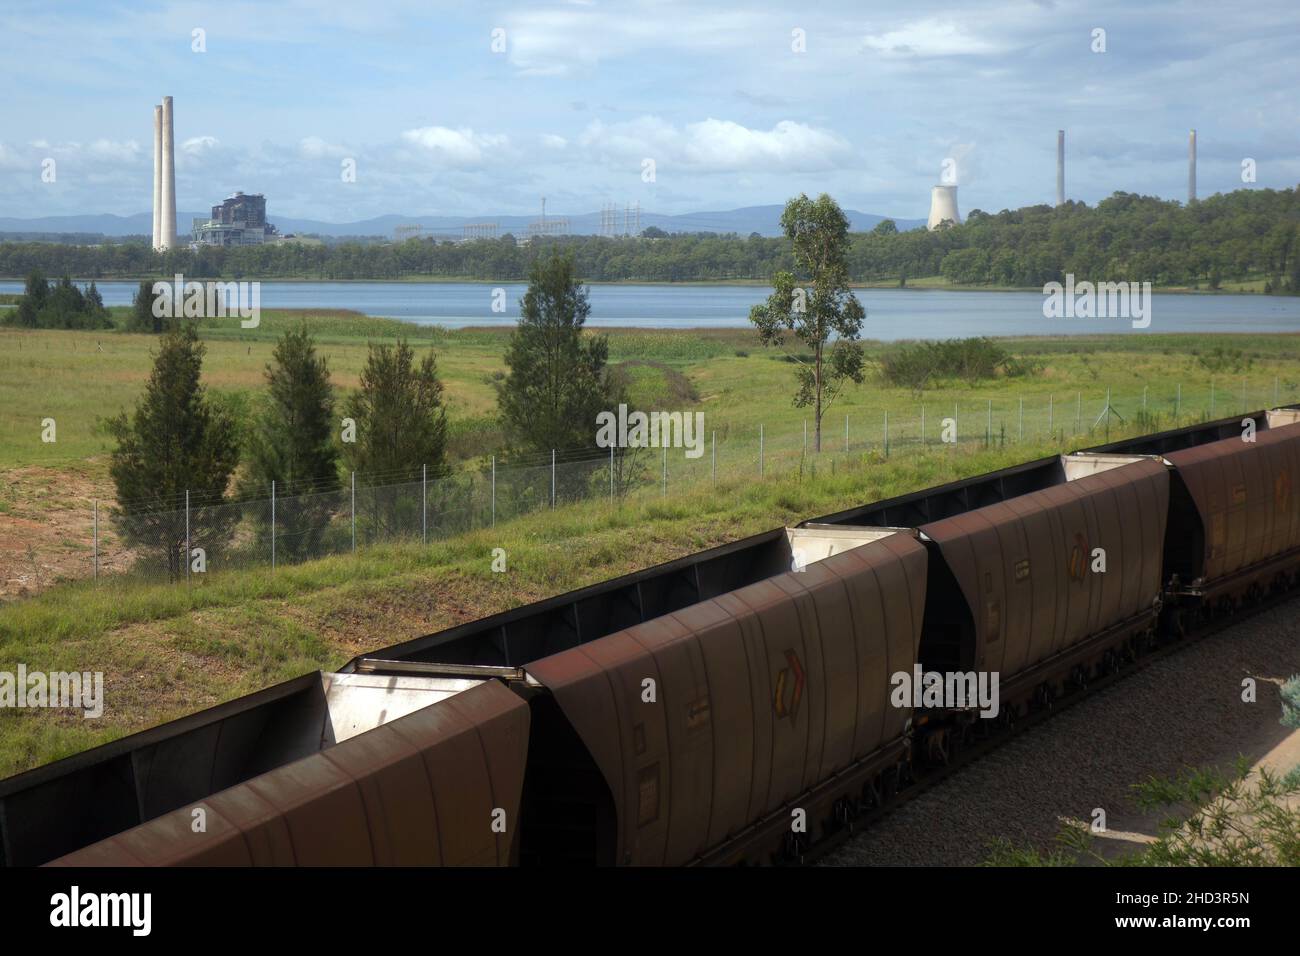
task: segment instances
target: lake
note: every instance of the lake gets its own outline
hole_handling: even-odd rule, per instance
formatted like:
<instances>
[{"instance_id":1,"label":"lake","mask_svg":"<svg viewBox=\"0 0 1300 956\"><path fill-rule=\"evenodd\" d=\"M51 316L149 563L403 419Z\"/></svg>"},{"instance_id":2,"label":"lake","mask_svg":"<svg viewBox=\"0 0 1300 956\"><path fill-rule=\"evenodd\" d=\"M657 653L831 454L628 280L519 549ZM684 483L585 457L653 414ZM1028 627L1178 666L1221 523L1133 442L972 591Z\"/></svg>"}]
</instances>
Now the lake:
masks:
<instances>
[{"instance_id":1,"label":"lake","mask_svg":"<svg viewBox=\"0 0 1300 956\"><path fill-rule=\"evenodd\" d=\"M1036 292L995 292L892 289L854 290L867 309L864 337L885 340L999 335L1012 336L1049 334L1211 332L1300 332L1300 298L1257 295L1208 295L1154 294L1150 327L1136 330L1128 319L1043 318L1044 295ZM263 282L261 290L262 309L350 309L369 314L449 327L511 325L519 318L519 301L527 286L522 283ZM718 328L747 326L750 307L762 301L770 290L758 285L591 285L589 325L654 328ZM129 305L138 283L108 281L97 284L107 305ZM493 312L494 290L505 289L504 312ZM20 281L0 281L0 293L22 292Z\"/></svg>"}]
</instances>

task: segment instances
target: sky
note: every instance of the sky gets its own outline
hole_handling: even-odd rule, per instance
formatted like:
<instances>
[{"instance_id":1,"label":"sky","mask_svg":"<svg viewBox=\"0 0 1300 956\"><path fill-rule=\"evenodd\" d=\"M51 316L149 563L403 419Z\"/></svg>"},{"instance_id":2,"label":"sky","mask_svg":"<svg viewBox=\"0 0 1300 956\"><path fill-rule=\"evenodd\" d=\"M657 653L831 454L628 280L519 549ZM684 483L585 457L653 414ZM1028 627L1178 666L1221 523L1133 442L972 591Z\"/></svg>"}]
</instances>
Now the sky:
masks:
<instances>
[{"instance_id":1,"label":"sky","mask_svg":"<svg viewBox=\"0 0 1300 956\"><path fill-rule=\"evenodd\" d=\"M1288 188L1300 182L1300 12L1295 0L1184 2L845 2L801 3L655 0L443 3L438 0L223 2L5 0L0 16L0 217L147 212L152 201L152 106L174 96L178 210L200 212L236 190L268 195L268 214L345 223L388 213L448 216L535 213L545 195L548 215L591 212L608 203L675 215L782 202L800 192L830 192L846 209L923 219L947 159L957 179L961 214L1050 202L1054 199L1056 130L1066 129L1066 195L1093 204L1118 190L1185 199L1188 129L1198 129L1200 196L1242 188ZM1257 182L1242 183L1242 163L1253 159Z\"/></svg>"}]
</instances>

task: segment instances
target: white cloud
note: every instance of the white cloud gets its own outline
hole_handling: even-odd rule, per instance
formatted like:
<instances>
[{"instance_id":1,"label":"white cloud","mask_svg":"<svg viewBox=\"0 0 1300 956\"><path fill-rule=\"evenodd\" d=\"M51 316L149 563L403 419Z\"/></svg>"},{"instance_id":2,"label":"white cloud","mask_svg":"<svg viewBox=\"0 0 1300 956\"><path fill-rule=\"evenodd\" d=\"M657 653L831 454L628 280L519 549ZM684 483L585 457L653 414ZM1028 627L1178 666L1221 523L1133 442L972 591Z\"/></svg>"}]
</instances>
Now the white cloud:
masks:
<instances>
[{"instance_id":1,"label":"white cloud","mask_svg":"<svg viewBox=\"0 0 1300 956\"><path fill-rule=\"evenodd\" d=\"M90 144L88 151L93 157L112 159L123 161L131 161L140 151L139 144L133 140L118 142L101 138L94 141Z\"/></svg>"},{"instance_id":2,"label":"white cloud","mask_svg":"<svg viewBox=\"0 0 1300 956\"><path fill-rule=\"evenodd\" d=\"M560 150L564 149L567 145L567 140L562 136L554 134L544 134L541 138L542 144L549 148Z\"/></svg>"},{"instance_id":3,"label":"white cloud","mask_svg":"<svg viewBox=\"0 0 1300 956\"><path fill-rule=\"evenodd\" d=\"M808 171L834 168L853 154L849 144L835 133L790 120L779 121L771 130L751 129L733 121L710 118L678 128L655 116L645 116L631 121L611 124L595 121L585 129L579 141L583 146L621 160L638 160L645 157L706 172L750 170L761 171Z\"/></svg>"},{"instance_id":4,"label":"white cloud","mask_svg":"<svg viewBox=\"0 0 1300 956\"><path fill-rule=\"evenodd\" d=\"M214 149L219 145L219 141L215 137L209 136L200 136L187 139L181 145L181 149L184 153L197 156Z\"/></svg>"},{"instance_id":5,"label":"white cloud","mask_svg":"<svg viewBox=\"0 0 1300 956\"><path fill-rule=\"evenodd\" d=\"M706 52L747 49L765 29L774 29L771 15L763 17L743 10L716 10L664 0L633 0L603 9L591 3L571 9L530 9L512 14L505 22L510 60L525 75L562 75L576 67L590 69L601 63L649 51L660 53L670 50ZM782 34L788 36L789 28L778 16Z\"/></svg>"},{"instance_id":6,"label":"white cloud","mask_svg":"<svg viewBox=\"0 0 1300 956\"><path fill-rule=\"evenodd\" d=\"M302 154L312 158L331 157L340 157L348 155L348 151L344 146L332 144L317 136L310 136L300 139L299 148Z\"/></svg>"},{"instance_id":7,"label":"white cloud","mask_svg":"<svg viewBox=\"0 0 1300 956\"><path fill-rule=\"evenodd\" d=\"M959 55L986 55L1004 52L1009 46L1003 42L997 42L971 34L953 21L927 18L878 35L869 35L863 38L863 48L893 56L937 57Z\"/></svg>"},{"instance_id":8,"label":"white cloud","mask_svg":"<svg viewBox=\"0 0 1300 956\"><path fill-rule=\"evenodd\" d=\"M478 134L469 128L452 129L439 126L430 126L403 131L402 138L452 165L469 165L481 162L485 151L499 150L508 144L508 136L496 134Z\"/></svg>"}]
</instances>

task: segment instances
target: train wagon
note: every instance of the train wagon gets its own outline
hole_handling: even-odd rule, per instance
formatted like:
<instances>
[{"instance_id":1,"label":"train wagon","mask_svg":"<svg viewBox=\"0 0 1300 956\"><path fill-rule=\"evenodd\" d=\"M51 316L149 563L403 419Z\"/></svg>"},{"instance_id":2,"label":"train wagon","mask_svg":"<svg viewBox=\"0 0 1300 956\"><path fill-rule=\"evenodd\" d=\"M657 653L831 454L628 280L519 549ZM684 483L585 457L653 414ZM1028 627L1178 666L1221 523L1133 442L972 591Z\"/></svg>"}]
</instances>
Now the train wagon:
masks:
<instances>
[{"instance_id":1,"label":"train wagon","mask_svg":"<svg viewBox=\"0 0 1300 956\"><path fill-rule=\"evenodd\" d=\"M1078 454L1061 458L1056 485L919 526L920 535L933 552L920 660L926 670L939 673L980 672L998 675L1000 717L1009 720L1027 708L1047 706L1067 688L1083 688L1092 677L1116 671L1123 655L1132 657L1137 645L1154 641L1161 606L1169 485L1168 466L1158 457ZM974 714L969 709L963 713L924 714L917 720L926 732L926 757L943 761L973 728Z\"/></svg>"},{"instance_id":2,"label":"train wagon","mask_svg":"<svg viewBox=\"0 0 1300 956\"><path fill-rule=\"evenodd\" d=\"M505 836L490 829L494 810L517 820L528 739L528 706L493 676L437 676L315 673L1 781L0 830L5 865L40 865L61 856L70 865L193 864L197 865L394 864L510 863L514 825Z\"/></svg>"},{"instance_id":3,"label":"train wagon","mask_svg":"<svg viewBox=\"0 0 1300 956\"><path fill-rule=\"evenodd\" d=\"M890 675L912 672L921 634L928 554L913 534L889 529L856 529L863 544L831 554L825 543L843 529L792 535L793 548L806 547L812 558L795 569L527 665L526 672L548 690L598 766L612 796L613 828L604 833L598 862L643 865L764 861L783 854L797 855L799 840L815 838L823 827L851 819L861 802L885 800L906 754L911 709L889 705ZM793 813L803 813L806 831L791 827Z\"/></svg>"},{"instance_id":4,"label":"train wagon","mask_svg":"<svg viewBox=\"0 0 1300 956\"><path fill-rule=\"evenodd\" d=\"M1300 427L1294 409L1269 412L1265 429L1252 434L1240 430L1230 438L1170 453L1167 457L1174 470L1170 512L1171 532L1166 556L1172 600L1177 604L1176 627L1184 630L1194 618L1231 612L1244 604L1296 585L1300 569Z\"/></svg>"}]
</instances>

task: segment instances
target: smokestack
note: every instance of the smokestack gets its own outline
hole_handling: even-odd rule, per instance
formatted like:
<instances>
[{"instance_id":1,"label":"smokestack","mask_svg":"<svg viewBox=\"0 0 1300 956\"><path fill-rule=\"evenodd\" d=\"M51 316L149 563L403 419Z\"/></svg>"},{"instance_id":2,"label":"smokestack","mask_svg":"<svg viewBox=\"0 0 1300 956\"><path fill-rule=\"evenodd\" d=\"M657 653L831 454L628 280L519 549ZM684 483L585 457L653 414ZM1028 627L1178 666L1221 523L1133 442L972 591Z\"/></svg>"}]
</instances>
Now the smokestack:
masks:
<instances>
[{"instance_id":1,"label":"smokestack","mask_svg":"<svg viewBox=\"0 0 1300 956\"><path fill-rule=\"evenodd\" d=\"M931 208L927 224L927 229L934 230L945 220L949 220L955 225L961 222L957 205L957 185L937 185L932 188L932 199Z\"/></svg>"},{"instance_id":2,"label":"smokestack","mask_svg":"<svg viewBox=\"0 0 1300 956\"><path fill-rule=\"evenodd\" d=\"M176 243L175 174L174 167L174 137L172 96L164 96L162 102L161 110L162 126L161 238L161 247L165 249L173 248Z\"/></svg>"},{"instance_id":3,"label":"smokestack","mask_svg":"<svg viewBox=\"0 0 1300 956\"><path fill-rule=\"evenodd\" d=\"M1064 204L1065 200L1064 170L1065 164L1065 130L1058 130L1057 167L1056 194L1056 206L1058 207Z\"/></svg>"},{"instance_id":4,"label":"smokestack","mask_svg":"<svg viewBox=\"0 0 1300 956\"><path fill-rule=\"evenodd\" d=\"M154 159L152 212L152 249L159 250L161 243L161 206L162 184L162 106L154 107L154 139L153 143Z\"/></svg>"},{"instance_id":5,"label":"smokestack","mask_svg":"<svg viewBox=\"0 0 1300 956\"><path fill-rule=\"evenodd\" d=\"M1196 202L1196 163L1197 159L1196 130L1191 129L1189 135L1188 205Z\"/></svg>"}]
</instances>

